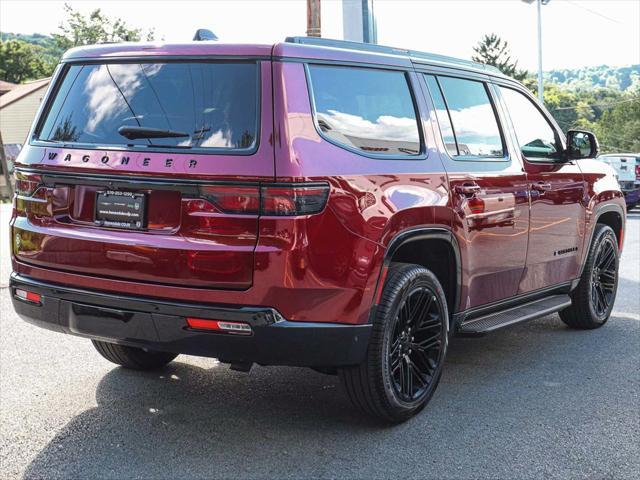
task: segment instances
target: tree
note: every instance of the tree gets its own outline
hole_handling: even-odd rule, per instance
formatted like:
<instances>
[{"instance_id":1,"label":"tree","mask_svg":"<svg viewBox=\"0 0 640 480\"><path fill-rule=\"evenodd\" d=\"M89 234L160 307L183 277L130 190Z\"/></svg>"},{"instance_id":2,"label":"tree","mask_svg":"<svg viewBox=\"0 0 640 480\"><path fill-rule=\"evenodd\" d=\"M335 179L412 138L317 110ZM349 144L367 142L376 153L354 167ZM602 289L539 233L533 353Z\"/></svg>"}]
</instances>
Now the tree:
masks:
<instances>
[{"instance_id":1,"label":"tree","mask_svg":"<svg viewBox=\"0 0 640 480\"><path fill-rule=\"evenodd\" d=\"M112 19L108 17L99 9L94 10L87 16L72 8L68 3L64 7L68 16L67 20L59 26L61 33L52 35L58 46L64 50L78 46L109 42L139 41L143 38L149 40L154 40L154 31L150 30L145 33L139 28L132 28L119 18Z\"/></svg>"},{"instance_id":2,"label":"tree","mask_svg":"<svg viewBox=\"0 0 640 480\"><path fill-rule=\"evenodd\" d=\"M43 53L42 47L30 44L20 40L10 40L0 43L0 79L14 83L20 83L29 80L46 77L51 75L55 67L55 63L47 60L46 56Z\"/></svg>"},{"instance_id":3,"label":"tree","mask_svg":"<svg viewBox=\"0 0 640 480\"><path fill-rule=\"evenodd\" d=\"M508 46L508 42L504 41L494 33L488 35L484 35L482 39L473 49L475 53L472 57L473 61L495 66L503 73L518 80L523 80L528 76L528 72L523 70L518 70L517 65L517 61L512 61L511 54Z\"/></svg>"},{"instance_id":4,"label":"tree","mask_svg":"<svg viewBox=\"0 0 640 480\"><path fill-rule=\"evenodd\" d=\"M640 151L640 90L629 94L612 106L610 110L604 112L600 120L595 126L595 133L597 134L601 147L604 152L636 152Z\"/></svg>"}]
</instances>

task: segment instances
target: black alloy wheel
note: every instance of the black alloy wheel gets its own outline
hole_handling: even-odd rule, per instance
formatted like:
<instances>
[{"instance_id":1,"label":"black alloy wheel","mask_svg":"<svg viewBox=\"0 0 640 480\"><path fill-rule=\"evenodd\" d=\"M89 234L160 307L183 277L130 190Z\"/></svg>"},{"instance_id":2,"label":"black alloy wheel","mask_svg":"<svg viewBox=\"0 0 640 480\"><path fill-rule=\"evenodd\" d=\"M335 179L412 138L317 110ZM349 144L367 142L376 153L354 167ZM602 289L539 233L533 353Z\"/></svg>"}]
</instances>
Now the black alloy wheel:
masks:
<instances>
[{"instance_id":1,"label":"black alloy wheel","mask_svg":"<svg viewBox=\"0 0 640 480\"><path fill-rule=\"evenodd\" d=\"M617 279L617 247L613 242L611 238L607 238L600 244L596 255L591 277L591 302L593 310L599 318L603 317L607 312L615 296L615 290Z\"/></svg>"},{"instance_id":2,"label":"black alloy wheel","mask_svg":"<svg viewBox=\"0 0 640 480\"><path fill-rule=\"evenodd\" d=\"M443 345L443 339L444 335L440 308L438 304L436 294L430 288L422 286L416 288L405 297L394 320L394 326L388 353L388 362L395 391L399 398L405 402L413 402L424 394L433 379Z\"/></svg>"},{"instance_id":3,"label":"black alloy wheel","mask_svg":"<svg viewBox=\"0 0 640 480\"><path fill-rule=\"evenodd\" d=\"M406 421L424 408L434 393L440 379L448 345L449 317L445 292L437 278L431 271L418 265L399 263L392 263L378 304L376 308L366 357L359 365L342 367L338 371L348 395L355 406L364 412L387 422L396 423Z\"/></svg>"},{"instance_id":4,"label":"black alloy wheel","mask_svg":"<svg viewBox=\"0 0 640 480\"><path fill-rule=\"evenodd\" d=\"M617 236L610 226L603 224L596 224L582 274L579 283L571 295L572 305L563 310L559 314L562 321L570 327L578 329L593 329L598 328L605 324L611 315L616 295L618 282L619 252Z\"/></svg>"}]
</instances>

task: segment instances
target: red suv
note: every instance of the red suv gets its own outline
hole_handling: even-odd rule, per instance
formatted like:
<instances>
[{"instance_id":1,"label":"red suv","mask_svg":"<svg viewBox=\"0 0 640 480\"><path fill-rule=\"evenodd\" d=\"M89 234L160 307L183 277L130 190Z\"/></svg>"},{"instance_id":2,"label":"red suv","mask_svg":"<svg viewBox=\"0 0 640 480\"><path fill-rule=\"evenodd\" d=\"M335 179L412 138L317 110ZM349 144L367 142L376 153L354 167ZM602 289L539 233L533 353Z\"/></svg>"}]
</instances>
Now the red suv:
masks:
<instances>
[{"instance_id":1,"label":"red suv","mask_svg":"<svg viewBox=\"0 0 640 480\"><path fill-rule=\"evenodd\" d=\"M425 406L440 380L450 335L478 335L555 312L571 328L594 329L606 323L615 299L625 219L624 199L610 167L594 160L598 147L593 134L574 130L565 136L551 117L522 85L485 65L413 51L317 39L291 38L277 45L229 45L201 41L178 45L113 44L69 50L59 66L16 167L17 191L11 224L13 273L10 286L15 310L27 321L55 331L90 338L101 356L122 366L138 369L162 367L181 353L214 357L238 370L249 370L252 364L305 366L340 375L353 402L364 411L392 422L405 420Z\"/></svg>"}]
</instances>

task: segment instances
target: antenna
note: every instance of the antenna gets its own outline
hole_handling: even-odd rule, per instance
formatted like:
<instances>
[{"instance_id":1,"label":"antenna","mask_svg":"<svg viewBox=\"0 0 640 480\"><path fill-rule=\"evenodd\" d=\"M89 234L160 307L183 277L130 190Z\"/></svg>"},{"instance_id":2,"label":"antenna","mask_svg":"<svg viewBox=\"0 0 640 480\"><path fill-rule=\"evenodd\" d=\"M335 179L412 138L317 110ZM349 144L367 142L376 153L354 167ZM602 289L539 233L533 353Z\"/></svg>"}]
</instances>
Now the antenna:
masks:
<instances>
[{"instance_id":1,"label":"antenna","mask_svg":"<svg viewBox=\"0 0 640 480\"><path fill-rule=\"evenodd\" d=\"M211 30L207 29L198 29L195 34L193 40L196 41L216 41L219 39L218 38Z\"/></svg>"}]
</instances>

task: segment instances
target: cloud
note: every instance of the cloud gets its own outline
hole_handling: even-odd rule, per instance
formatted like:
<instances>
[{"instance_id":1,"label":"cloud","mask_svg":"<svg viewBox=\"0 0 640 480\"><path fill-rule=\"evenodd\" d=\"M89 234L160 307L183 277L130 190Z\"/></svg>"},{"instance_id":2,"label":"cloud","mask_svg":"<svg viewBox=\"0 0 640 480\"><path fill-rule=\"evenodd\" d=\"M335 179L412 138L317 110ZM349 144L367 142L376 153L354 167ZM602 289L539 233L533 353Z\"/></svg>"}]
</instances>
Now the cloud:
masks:
<instances>
[{"instance_id":1,"label":"cloud","mask_svg":"<svg viewBox=\"0 0 640 480\"><path fill-rule=\"evenodd\" d=\"M324 121L334 130L346 136L367 139L414 142L419 142L419 139L416 119L404 117L396 117L388 115L381 116L374 122L365 119L360 116L345 113L334 110L329 110L325 113L318 113L318 119Z\"/></svg>"}]
</instances>

